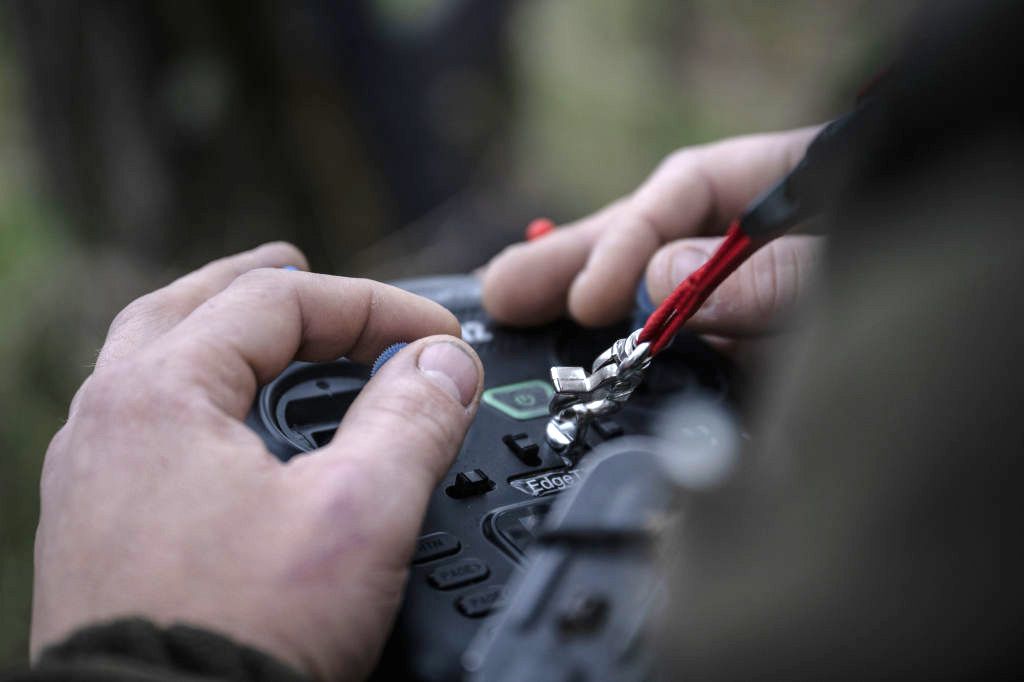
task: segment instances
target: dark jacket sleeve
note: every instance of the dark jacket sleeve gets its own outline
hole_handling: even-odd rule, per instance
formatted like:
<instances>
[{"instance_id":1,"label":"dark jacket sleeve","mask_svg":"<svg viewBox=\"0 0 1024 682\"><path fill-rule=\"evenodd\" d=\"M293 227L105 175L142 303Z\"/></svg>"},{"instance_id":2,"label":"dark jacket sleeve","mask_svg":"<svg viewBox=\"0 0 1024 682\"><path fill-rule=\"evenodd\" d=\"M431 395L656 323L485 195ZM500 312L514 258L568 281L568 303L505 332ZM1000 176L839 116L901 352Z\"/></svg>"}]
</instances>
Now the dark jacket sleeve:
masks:
<instances>
[{"instance_id":1,"label":"dark jacket sleeve","mask_svg":"<svg viewBox=\"0 0 1024 682\"><path fill-rule=\"evenodd\" d=\"M305 682L307 678L264 652L242 645L213 632L185 625L161 628L143 619L126 619L80 629L63 642L44 650L35 666L31 669L3 676L3 682L45 682L60 680L75 682L107 681L112 682L142 681L161 682L172 680L230 680L236 682Z\"/></svg>"}]
</instances>

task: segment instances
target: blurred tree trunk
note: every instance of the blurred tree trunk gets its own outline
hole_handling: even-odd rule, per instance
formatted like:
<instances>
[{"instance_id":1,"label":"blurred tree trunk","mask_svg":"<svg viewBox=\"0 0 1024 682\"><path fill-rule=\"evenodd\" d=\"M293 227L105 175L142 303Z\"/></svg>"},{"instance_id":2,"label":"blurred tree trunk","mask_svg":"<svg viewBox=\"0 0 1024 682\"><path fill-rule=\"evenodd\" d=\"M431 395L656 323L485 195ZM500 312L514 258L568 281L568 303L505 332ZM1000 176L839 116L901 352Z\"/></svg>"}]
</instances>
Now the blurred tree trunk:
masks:
<instances>
[{"instance_id":1,"label":"blurred tree trunk","mask_svg":"<svg viewBox=\"0 0 1024 682\"><path fill-rule=\"evenodd\" d=\"M27 77L27 97L52 188L75 230L89 242L114 243L148 263L192 264L269 239L289 239L303 246L319 269L336 270L349 263L348 256L420 216L477 180L476 163L509 117L509 86L500 38L509 0L450 1L415 24L388 24L371 2L223 2L18 0L10 5L14 31Z\"/></svg>"}]
</instances>

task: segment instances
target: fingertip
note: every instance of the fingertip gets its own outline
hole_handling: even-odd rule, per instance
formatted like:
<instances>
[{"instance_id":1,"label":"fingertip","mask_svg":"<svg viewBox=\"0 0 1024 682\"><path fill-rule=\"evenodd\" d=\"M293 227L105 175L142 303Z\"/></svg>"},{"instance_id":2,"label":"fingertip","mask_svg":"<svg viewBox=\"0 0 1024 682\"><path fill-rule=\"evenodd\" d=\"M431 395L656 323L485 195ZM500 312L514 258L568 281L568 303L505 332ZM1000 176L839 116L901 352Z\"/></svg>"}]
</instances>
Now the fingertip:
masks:
<instances>
[{"instance_id":1,"label":"fingertip","mask_svg":"<svg viewBox=\"0 0 1024 682\"><path fill-rule=\"evenodd\" d=\"M468 408L476 403L482 390L483 382L483 366L478 356L469 344L452 336L440 335L426 340L419 353L417 360L417 368L430 381L460 403L463 407Z\"/></svg>"},{"instance_id":2,"label":"fingertip","mask_svg":"<svg viewBox=\"0 0 1024 682\"><path fill-rule=\"evenodd\" d=\"M439 389L440 393L430 390L435 397L443 396L447 402L454 401L464 408L473 408L482 393L484 380L484 370L482 362L473 347L457 336L437 333L405 345L387 361L381 365L371 379L375 392L382 386L387 387L404 380L425 378L432 389Z\"/></svg>"},{"instance_id":3,"label":"fingertip","mask_svg":"<svg viewBox=\"0 0 1024 682\"><path fill-rule=\"evenodd\" d=\"M564 311L564 288L552 282L550 274L546 277L533 277L535 266L545 263L543 256L536 247L540 243L511 245L498 254L487 266L482 275L481 293L483 307L490 317L500 324L515 325L532 325L546 323L558 318Z\"/></svg>"},{"instance_id":4,"label":"fingertip","mask_svg":"<svg viewBox=\"0 0 1024 682\"><path fill-rule=\"evenodd\" d=\"M816 257L821 248L820 237L788 236L771 243L758 251L719 284L685 325L692 331L721 333L731 336L744 336L776 331L782 314L793 307L806 285L807 272L813 271ZM649 264L646 277L649 293L656 302L668 295L685 279L704 264L721 244L721 238L692 238L671 243L658 251Z\"/></svg>"},{"instance_id":5,"label":"fingertip","mask_svg":"<svg viewBox=\"0 0 1024 682\"><path fill-rule=\"evenodd\" d=\"M445 335L436 335L416 341L400 351L368 382L346 414L338 433L327 450L333 453L357 442L372 444L376 461L383 459L411 466L410 473L426 473L426 478L414 476L423 490L428 490L447 469L458 450L478 406L483 387L483 366L474 350L460 339Z\"/></svg>"},{"instance_id":6,"label":"fingertip","mask_svg":"<svg viewBox=\"0 0 1024 682\"><path fill-rule=\"evenodd\" d=\"M366 320L377 319L383 324L363 325L366 330L349 351L349 358L358 361L371 361L390 344L397 342L407 342L438 334L461 338L461 326L454 313L436 301L393 285L385 284L364 278L348 279L353 287L362 291L359 297L367 301ZM331 281L338 278L328 275L312 275L322 281ZM369 331L368 326L374 327L374 332Z\"/></svg>"},{"instance_id":7,"label":"fingertip","mask_svg":"<svg viewBox=\"0 0 1024 682\"><path fill-rule=\"evenodd\" d=\"M673 287L670 281L667 248L663 248L654 254L647 266L644 279L646 290L652 302L657 306L671 291Z\"/></svg>"},{"instance_id":8,"label":"fingertip","mask_svg":"<svg viewBox=\"0 0 1024 682\"><path fill-rule=\"evenodd\" d=\"M505 277L505 269L503 261L514 245L505 248L495 256L477 272L481 282L481 299L483 307L490 317L499 323L508 323L509 312L505 288L503 284Z\"/></svg>"},{"instance_id":9,"label":"fingertip","mask_svg":"<svg viewBox=\"0 0 1024 682\"><path fill-rule=\"evenodd\" d=\"M450 310L439 304L436 305L443 311L440 315L438 334L450 337L461 338L462 333L461 329L461 325L457 317Z\"/></svg>"},{"instance_id":10,"label":"fingertip","mask_svg":"<svg viewBox=\"0 0 1024 682\"><path fill-rule=\"evenodd\" d=\"M636 283L624 280L608 284L600 274L584 269L574 280L569 290L568 301L568 310L571 317L583 327L598 327L610 325L620 320L628 314L632 307Z\"/></svg>"},{"instance_id":11,"label":"fingertip","mask_svg":"<svg viewBox=\"0 0 1024 682\"><path fill-rule=\"evenodd\" d=\"M680 283L703 265L710 256L709 246L717 244L720 240L705 238L693 238L671 243L658 250L651 259L646 270L646 280L649 294L654 302L661 301L673 291Z\"/></svg>"},{"instance_id":12,"label":"fingertip","mask_svg":"<svg viewBox=\"0 0 1024 682\"><path fill-rule=\"evenodd\" d=\"M461 324L455 315L446 309L445 309L449 316L447 324L449 330L443 332L445 335L461 339L462 333Z\"/></svg>"},{"instance_id":13,"label":"fingertip","mask_svg":"<svg viewBox=\"0 0 1024 682\"><path fill-rule=\"evenodd\" d=\"M289 266L301 270L309 270L308 261L302 251L292 243L281 240L263 243L251 251L258 262L268 267L285 267Z\"/></svg>"}]
</instances>

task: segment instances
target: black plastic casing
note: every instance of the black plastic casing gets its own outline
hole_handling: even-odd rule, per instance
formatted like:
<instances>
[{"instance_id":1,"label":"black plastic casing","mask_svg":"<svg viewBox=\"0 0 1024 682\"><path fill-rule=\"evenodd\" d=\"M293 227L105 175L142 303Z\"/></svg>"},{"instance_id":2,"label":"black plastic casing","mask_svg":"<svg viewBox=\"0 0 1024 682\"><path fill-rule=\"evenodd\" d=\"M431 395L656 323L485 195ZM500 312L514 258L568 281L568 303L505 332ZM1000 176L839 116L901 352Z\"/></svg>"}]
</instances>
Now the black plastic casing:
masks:
<instances>
[{"instance_id":1,"label":"black plastic casing","mask_svg":"<svg viewBox=\"0 0 1024 682\"><path fill-rule=\"evenodd\" d=\"M481 627L487 627L487 615L500 610L505 599L497 595L522 569L525 548L556 495L578 482L577 465L550 449L544 442L547 409L536 410L540 383L549 384L552 365L589 366L596 355L632 330L627 326L588 331L566 322L533 329L503 329L488 319L481 306L479 282L473 277L460 275L401 281L394 284L432 299L450 309L461 321L464 339L475 348L485 367L485 390L531 382L531 393L521 398L538 416L519 420L484 400L451 469L431 497L402 607L380 663L372 679L407 679L437 682L462 679L462 656ZM262 390L246 421L283 462L330 440L331 431L369 373L366 367L343 360L322 364L295 363ZM682 335L657 360L623 411L588 434L591 446L624 435L649 435L662 405L670 398L692 394L729 401L731 380L727 364L696 337ZM507 441L512 438L535 458L517 455Z\"/></svg>"},{"instance_id":2,"label":"black plastic casing","mask_svg":"<svg viewBox=\"0 0 1024 682\"><path fill-rule=\"evenodd\" d=\"M679 522L683 490L665 464L673 453L666 451L666 444L648 438L626 437L599 446L583 463L583 478L577 486L557 497L529 553L528 570L513 583L508 606L493 619L493 631L479 633L462 660L471 682L516 682L520 680L572 680L576 682L644 682L659 678L655 660L655 628L663 615L667 592L663 570L664 537L672 535Z\"/></svg>"},{"instance_id":3,"label":"black plastic casing","mask_svg":"<svg viewBox=\"0 0 1024 682\"><path fill-rule=\"evenodd\" d=\"M741 230L756 241L764 243L782 235L798 224L815 216L836 200L842 187L846 185L854 160L860 156L868 145L880 116L875 97L869 96L860 100L855 108L825 125L810 143L804 155L794 168L775 184L751 202L740 217Z\"/></svg>"}]
</instances>

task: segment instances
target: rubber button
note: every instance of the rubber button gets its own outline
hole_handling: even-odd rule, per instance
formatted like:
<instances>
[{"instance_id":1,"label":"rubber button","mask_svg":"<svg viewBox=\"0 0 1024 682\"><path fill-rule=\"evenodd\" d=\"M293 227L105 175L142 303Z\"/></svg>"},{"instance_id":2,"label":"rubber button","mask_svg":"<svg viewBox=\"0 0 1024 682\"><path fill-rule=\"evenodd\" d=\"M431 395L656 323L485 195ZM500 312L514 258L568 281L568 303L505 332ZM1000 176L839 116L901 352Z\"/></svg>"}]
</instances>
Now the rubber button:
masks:
<instances>
[{"instance_id":1,"label":"rubber button","mask_svg":"<svg viewBox=\"0 0 1024 682\"><path fill-rule=\"evenodd\" d=\"M516 420L526 420L548 415L548 404L554 394L554 389L548 382L537 380L531 380L489 389L484 392L482 398L485 403Z\"/></svg>"},{"instance_id":2,"label":"rubber button","mask_svg":"<svg viewBox=\"0 0 1024 682\"><path fill-rule=\"evenodd\" d=\"M529 466L538 466L541 462L539 455L539 445L533 442L526 433L503 435L502 440L509 449L525 464Z\"/></svg>"},{"instance_id":3,"label":"rubber button","mask_svg":"<svg viewBox=\"0 0 1024 682\"><path fill-rule=\"evenodd\" d=\"M489 575L489 568L483 561L473 558L467 558L438 566L428 576L429 583L436 588L444 590L452 589L483 580Z\"/></svg>"},{"instance_id":4,"label":"rubber button","mask_svg":"<svg viewBox=\"0 0 1024 682\"><path fill-rule=\"evenodd\" d=\"M456 607L463 615L472 618L482 617L503 606L505 594L504 587L500 585L488 585L466 593L456 600Z\"/></svg>"},{"instance_id":5,"label":"rubber button","mask_svg":"<svg viewBox=\"0 0 1024 682\"><path fill-rule=\"evenodd\" d=\"M445 491L448 496L458 499L461 499L486 493L495 488L495 483L480 469L472 469L457 474L453 485L447 487Z\"/></svg>"},{"instance_id":6,"label":"rubber button","mask_svg":"<svg viewBox=\"0 0 1024 682\"><path fill-rule=\"evenodd\" d=\"M418 539L412 562L416 564L434 560L455 554L461 549L461 542L453 535L446 532L436 532L422 536Z\"/></svg>"}]
</instances>

